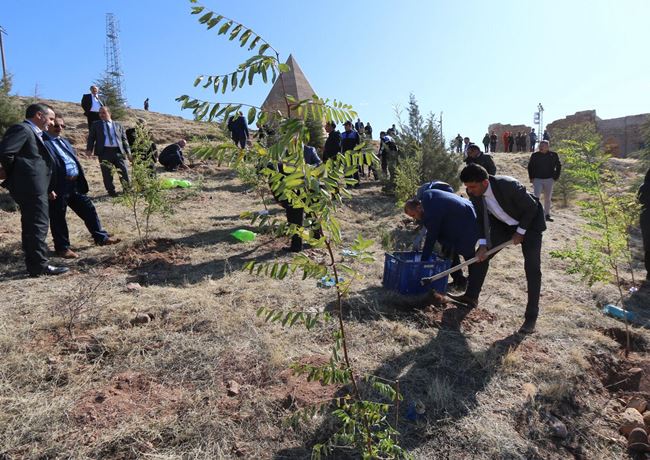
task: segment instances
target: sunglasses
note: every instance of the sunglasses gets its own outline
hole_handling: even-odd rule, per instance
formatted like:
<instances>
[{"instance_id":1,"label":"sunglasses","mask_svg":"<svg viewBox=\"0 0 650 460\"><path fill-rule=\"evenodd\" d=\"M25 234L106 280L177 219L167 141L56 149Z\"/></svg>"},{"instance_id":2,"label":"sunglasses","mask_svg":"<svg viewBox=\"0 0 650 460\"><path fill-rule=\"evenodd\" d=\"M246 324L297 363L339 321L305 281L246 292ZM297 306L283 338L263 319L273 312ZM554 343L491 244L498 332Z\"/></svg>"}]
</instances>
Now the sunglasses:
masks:
<instances>
[{"instance_id":1,"label":"sunglasses","mask_svg":"<svg viewBox=\"0 0 650 460\"><path fill-rule=\"evenodd\" d=\"M62 124L53 124L54 128L66 129L66 125Z\"/></svg>"}]
</instances>

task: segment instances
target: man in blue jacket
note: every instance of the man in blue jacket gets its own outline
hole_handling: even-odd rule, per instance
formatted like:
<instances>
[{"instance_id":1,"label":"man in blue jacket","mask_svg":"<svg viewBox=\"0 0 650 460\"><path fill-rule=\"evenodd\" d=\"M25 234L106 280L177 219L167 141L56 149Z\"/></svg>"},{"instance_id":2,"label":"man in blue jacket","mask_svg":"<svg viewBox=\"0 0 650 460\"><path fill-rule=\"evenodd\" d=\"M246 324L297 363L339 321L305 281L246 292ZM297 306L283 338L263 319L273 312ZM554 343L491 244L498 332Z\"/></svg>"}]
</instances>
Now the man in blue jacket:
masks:
<instances>
[{"instance_id":1,"label":"man in blue jacket","mask_svg":"<svg viewBox=\"0 0 650 460\"><path fill-rule=\"evenodd\" d=\"M50 225L56 254L60 257L69 259L78 258L77 254L70 249L69 233L66 218L66 213L68 206L81 218L97 245L110 245L118 243L119 239L111 237L102 227L95 208L91 200L86 194L90 190L82 167L77 158L76 152L68 140L60 136L65 126L64 118L56 113L54 122L43 135L43 140L54 161L53 166L55 172L53 181L56 198L49 202L49 209Z\"/></svg>"},{"instance_id":2,"label":"man in blue jacket","mask_svg":"<svg viewBox=\"0 0 650 460\"><path fill-rule=\"evenodd\" d=\"M421 199L412 199L406 202L404 210L406 214L422 223L427 228L427 235L422 253L422 261L431 258L435 241L439 242L447 253L460 255L466 260L474 257L476 244L479 238L479 231L476 214L470 201L447 191L435 189L430 189L423 192ZM451 275L456 285L464 285L465 280L460 270ZM470 265L470 276L472 269Z\"/></svg>"}]
</instances>

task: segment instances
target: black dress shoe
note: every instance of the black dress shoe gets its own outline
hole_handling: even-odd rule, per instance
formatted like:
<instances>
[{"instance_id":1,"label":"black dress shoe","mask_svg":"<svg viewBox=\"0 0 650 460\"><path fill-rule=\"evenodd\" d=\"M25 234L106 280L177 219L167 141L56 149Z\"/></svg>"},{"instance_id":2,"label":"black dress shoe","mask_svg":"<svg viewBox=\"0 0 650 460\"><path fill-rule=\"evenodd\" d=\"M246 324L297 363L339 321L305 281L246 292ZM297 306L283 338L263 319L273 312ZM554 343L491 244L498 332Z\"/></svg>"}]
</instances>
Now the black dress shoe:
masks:
<instances>
[{"instance_id":1,"label":"black dress shoe","mask_svg":"<svg viewBox=\"0 0 650 460\"><path fill-rule=\"evenodd\" d=\"M42 276L51 276L63 274L68 272L70 268L64 267L58 267L49 265L40 272L36 273L31 273L30 276L34 278Z\"/></svg>"},{"instance_id":2,"label":"black dress shoe","mask_svg":"<svg viewBox=\"0 0 650 460\"><path fill-rule=\"evenodd\" d=\"M546 215L545 218L546 221L550 222L554 222L554 220L550 215Z\"/></svg>"},{"instance_id":3,"label":"black dress shoe","mask_svg":"<svg viewBox=\"0 0 650 460\"><path fill-rule=\"evenodd\" d=\"M457 295L451 294L447 294L447 297L470 308L476 308L478 305L478 300L468 296L465 294Z\"/></svg>"},{"instance_id":4,"label":"black dress shoe","mask_svg":"<svg viewBox=\"0 0 650 460\"><path fill-rule=\"evenodd\" d=\"M119 195L118 192L114 191L110 192L109 190L108 195L111 197L117 197Z\"/></svg>"},{"instance_id":5,"label":"black dress shoe","mask_svg":"<svg viewBox=\"0 0 650 460\"><path fill-rule=\"evenodd\" d=\"M531 334L535 332L536 322L536 320L527 319L520 328L519 327L518 333L523 334Z\"/></svg>"}]
</instances>

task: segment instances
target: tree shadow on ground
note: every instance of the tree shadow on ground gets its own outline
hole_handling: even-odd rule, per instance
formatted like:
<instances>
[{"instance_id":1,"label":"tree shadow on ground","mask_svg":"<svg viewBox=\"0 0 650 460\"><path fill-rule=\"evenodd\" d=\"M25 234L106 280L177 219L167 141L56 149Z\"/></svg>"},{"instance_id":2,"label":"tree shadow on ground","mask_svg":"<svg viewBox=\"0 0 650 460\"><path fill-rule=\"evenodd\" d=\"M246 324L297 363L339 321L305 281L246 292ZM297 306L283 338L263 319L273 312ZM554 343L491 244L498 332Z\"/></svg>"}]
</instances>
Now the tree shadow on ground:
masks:
<instances>
[{"instance_id":1,"label":"tree shadow on ground","mask_svg":"<svg viewBox=\"0 0 650 460\"><path fill-rule=\"evenodd\" d=\"M28 276L25 268L24 255L22 250L21 243L17 242L12 243L8 243L0 241L0 261L3 261L0 265L0 278L4 280L24 278Z\"/></svg>"},{"instance_id":2,"label":"tree shadow on ground","mask_svg":"<svg viewBox=\"0 0 650 460\"><path fill-rule=\"evenodd\" d=\"M515 333L494 342L487 349L473 351L461 329L462 323L471 310L461 307L451 307L444 310L438 331L434 337L424 345L407 351L386 361L369 373L389 381L399 381L399 387L404 399L399 409L399 422L397 428L400 433L400 443L406 450L412 450L429 440L427 425L451 423L469 414L478 404L477 395L483 391L500 368L505 356L519 346L525 336ZM331 435L336 424L330 417L315 432L311 439L301 447L279 451L274 455L273 459L292 459L305 458L314 444L323 442ZM410 308L397 310L392 314L386 309L371 311L363 315L351 308L348 314L358 320L378 319L383 316L402 317L415 314ZM337 452L331 458L358 458L358 456ZM383 294L371 288L370 295L380 299ZM388 420L395 420L394 407ZM424 296L417 300L423 304L427 302ZM375 394L374 400L382 399ZM375 300L365 302L371 305Z\"/></svg>"},{"instance_id":3,"label":"tree shadow on ground","mask_svg":"<svg viewBox=\"0 0 650 460\"><path fill-rule=\"evenodd\" d=\"M345 202L346 205L357 214L369 214L376 218L382 218L389 217L395 214L397 209L393 201L387 199L381 200L376 194L366 194L362 195L355 195L352 199Z\"/></svg>"},{"instance_id":4,"label":"tree shadow on ground","mask_svg":"<svg viewBox=\"0 0 650 460\"><path fill-rule=\"evenodd\" d=\"M170 242L178 249L165 253L155 254L142 260L134 267L129 269L128 282L136 282L146 285L183 286L196 284L208 279L219 280L233 272L241 270L246 263L250 261L264 262L275 258L279 255L275 249L276 244L275 240L267 240L256 244L252 243L246 246L245 251L199 263L184 263L188 258L184 247L197 247L208 244L203 238L208 238L213 244L227 234L231 245L242 244L234 241L229 234L235 229L220 229L184 237Z\"/></svg>"}]
</instances>

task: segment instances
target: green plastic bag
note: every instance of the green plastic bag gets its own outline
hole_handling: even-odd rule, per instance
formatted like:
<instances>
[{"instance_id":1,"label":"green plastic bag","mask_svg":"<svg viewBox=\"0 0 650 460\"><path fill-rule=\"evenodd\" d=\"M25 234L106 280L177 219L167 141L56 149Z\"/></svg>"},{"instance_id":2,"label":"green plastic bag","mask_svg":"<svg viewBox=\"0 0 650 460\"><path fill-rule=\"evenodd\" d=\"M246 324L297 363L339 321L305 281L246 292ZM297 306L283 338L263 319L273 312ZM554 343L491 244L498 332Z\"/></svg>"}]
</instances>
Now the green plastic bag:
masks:
<instances>
[{"instance_id":1,"label":"green plastic bag","mask_svg":"<svg viewBox=\"0 0 650 460\"><path fill-rule=\"evenodd\" d=\"M186 180L182 180L170 178L165 178L164 180L163 178L161 185L163 189L182 188L188 188L192 185L190 181Z\"/></svg>"},{"instance_id":2,"label":"green plastic bag","mask_svg":"<svg viewBox=\"0 0 650 460\"><path fill-rule=\"evenodd\" d=\"M231 233L232 236L238 240L244 242L252 241L257 237L256 233L249 230L243 229L239 229Z\"/></svg>"}]
</instances>

